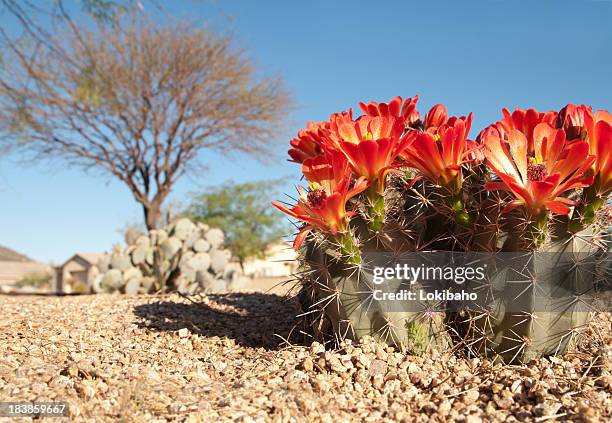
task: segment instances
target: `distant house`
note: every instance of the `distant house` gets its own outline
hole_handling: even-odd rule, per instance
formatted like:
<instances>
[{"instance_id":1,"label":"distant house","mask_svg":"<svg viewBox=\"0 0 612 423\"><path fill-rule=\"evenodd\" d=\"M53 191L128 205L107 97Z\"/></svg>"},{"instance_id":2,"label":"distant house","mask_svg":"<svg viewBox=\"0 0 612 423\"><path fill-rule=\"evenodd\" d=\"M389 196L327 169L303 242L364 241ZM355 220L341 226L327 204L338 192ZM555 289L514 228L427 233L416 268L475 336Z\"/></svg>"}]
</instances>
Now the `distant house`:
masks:
<instances>
[{"instance_id":1,"label":"distant house","mask_svg":"<svg viewBox=\"0 0 612 423\"><path fill-rule=\"evenodd\" d=\"M24 255L16 252L6 247L0 245L0 290L7 290L15 286L16 283L28 276L36 274L52 274L52 269L49 265L35 261Z\"/></svg>"},{"instance_id":2,"label":"distant house","mask_svg":"<svg viewBox=\"0 0 612 423\"><path fill-rule=\"evenodd\" d=\"M54 291L58 293L69 293L74 291L77 285L81 287L89 287L90 274L92 267L96 265L98 261L105 253L85 253L81 252L73 255L61 265L55 267L55 282Z\"/></svg>"},{"instance_id":3,"label":"distant house","mask_svg":"<svg viewBox=\"0 0 612 423\"><path fill-rule=\"evenodd\" d=\"M291 244L287 242L278 242L269 246L265 253L265 258L251 258L246 260L244 267L244 271L245 275L255 278L282 277L290 276L297 269L297 255Z\"/></svg>"}]
</instances>

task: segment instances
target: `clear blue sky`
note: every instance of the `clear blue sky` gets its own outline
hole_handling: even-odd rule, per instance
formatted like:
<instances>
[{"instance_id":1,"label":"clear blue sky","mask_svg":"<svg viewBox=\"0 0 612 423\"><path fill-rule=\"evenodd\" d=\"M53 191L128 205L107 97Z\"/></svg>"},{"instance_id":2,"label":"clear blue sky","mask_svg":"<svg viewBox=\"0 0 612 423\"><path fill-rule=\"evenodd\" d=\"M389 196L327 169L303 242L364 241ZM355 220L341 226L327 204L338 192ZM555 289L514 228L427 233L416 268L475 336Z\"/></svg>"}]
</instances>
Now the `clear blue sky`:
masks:
<instances>
[{"instance_id":1,"label":"clear blue sky","mask_svg":"<svg viewBox=\"0 0 612 423\"><path fill-rule=\"evenodd\" d=\"M283 160L288 139L309 120L323 120L332 112L354 106L360 100L387 100L396 95L409 96L419 93L422 113L437 102L445 102L451 113L464 114L472 110L476 118L472 135L488 123L499 119L501 107L531 106L542 109L560 108L568 102L586 102L598 108L612 109L612 1L355 1L192 1L160 2L170 15L231 32L264 72L282 75L295 97L297 108L291 115L291 130L278 141L275 153L280 157L274 164L261 165L251 159L208 157L209 172L190 175L176 186L171 201L186 202L188 192L231 179L236 181L288 177L287 191L298 178L298 167ZM6 158L0 161L0 243L40 260L60 262L76 251L103 251L122 239L120 231L127 223L141 220L141 212L125 187L110 179L83 173L60 166L23 165Z\"/></svg>"}]
</instances>

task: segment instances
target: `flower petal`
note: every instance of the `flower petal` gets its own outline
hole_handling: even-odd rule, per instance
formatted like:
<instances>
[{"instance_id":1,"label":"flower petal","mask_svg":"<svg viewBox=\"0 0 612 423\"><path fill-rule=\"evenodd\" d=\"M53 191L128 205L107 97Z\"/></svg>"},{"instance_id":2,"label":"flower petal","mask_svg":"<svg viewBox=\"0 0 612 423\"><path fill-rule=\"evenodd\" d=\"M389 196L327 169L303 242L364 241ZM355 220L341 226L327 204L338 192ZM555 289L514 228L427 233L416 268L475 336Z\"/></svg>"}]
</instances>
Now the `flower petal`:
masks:
<instances>
[{"instance_id":1,"label":"flower petal","mask_svg":"<svg viewBox=\"0 0 612 423\"><path fill-rule=\"evenodd\" d=\"M310 227L312 226L304 225L297 234L293 244L293 246L296 251L300 249L300 248L307 236L309 232L314 228Z\"/></svg>"},{"instance_id":2,"label":"flower petal","mask_svg":"<svg viewBox=\"0 0 612 423\"><path fill-rule=\"evenodd\" d=\"M561 215L565 215L569 214L570 210L570 208L566 205L559 201L548 201L546 204L546 208L550 210L552 212Z\"/></svg>"}]
</instances>

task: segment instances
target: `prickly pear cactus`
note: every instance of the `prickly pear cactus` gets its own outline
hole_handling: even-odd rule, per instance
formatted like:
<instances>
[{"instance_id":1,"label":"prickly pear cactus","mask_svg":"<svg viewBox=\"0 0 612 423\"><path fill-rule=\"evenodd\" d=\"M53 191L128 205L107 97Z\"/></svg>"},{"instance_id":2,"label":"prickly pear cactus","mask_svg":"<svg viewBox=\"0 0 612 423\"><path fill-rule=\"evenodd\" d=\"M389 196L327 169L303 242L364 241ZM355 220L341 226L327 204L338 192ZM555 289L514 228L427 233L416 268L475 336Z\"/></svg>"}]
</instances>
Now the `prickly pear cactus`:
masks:
<instances>
[{"instance_id":1,"label":"prickly pear cactus","mask_svg":"<svg viewBox=\"0 0 612 423\"><path fill-rule=\"evenodd\" d=\"M103 256L92 275L90 283L94 292L107 293L117 292L132 295L156 292L178 291L185 294L204 293L218 293L243 289L249 281L242 273L239 265L231 262L231 252L223 247L224 235L219 228L211 228L200 222L196 223L186 218L181 218L170 223L167 227L150 231L146 234L131 229L127 231L125 238L128 245L124 248L118 246L109 254Z\"/></svg>"}]
</instances>

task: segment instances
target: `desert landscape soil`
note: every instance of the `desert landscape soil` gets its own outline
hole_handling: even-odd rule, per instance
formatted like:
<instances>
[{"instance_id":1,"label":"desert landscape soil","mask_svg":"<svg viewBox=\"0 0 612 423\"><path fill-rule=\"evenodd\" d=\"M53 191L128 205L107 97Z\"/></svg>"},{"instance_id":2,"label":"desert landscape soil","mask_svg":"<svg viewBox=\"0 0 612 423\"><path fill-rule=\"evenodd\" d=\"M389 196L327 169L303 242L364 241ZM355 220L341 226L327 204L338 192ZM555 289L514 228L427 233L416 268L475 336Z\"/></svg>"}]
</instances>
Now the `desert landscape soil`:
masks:
<instances>
[{"instance_id":1,"label":"desert landscape soil","mask_svg":"<svg viewBox=\"0 0 612 423\"><path fill-rule=\"evenodd\" d=\"M295 326L296 306L287 297L261 292L183 298L178 295L133 297L104 295L66 297L0 296L0 401L68 401L73 421L180 421L195 422L226 421L447 421L610 421L612 410L612 349L611 314L599 314L588 330L588 340L577 350L562 357L538 360L523 366L506 366L475 358L463 358L451 353L434 353L424 357L408 356L368 339L358 344L345 344L341 350L325 351L321 345L303 340Z\"/></svg>"}]
</instances>

